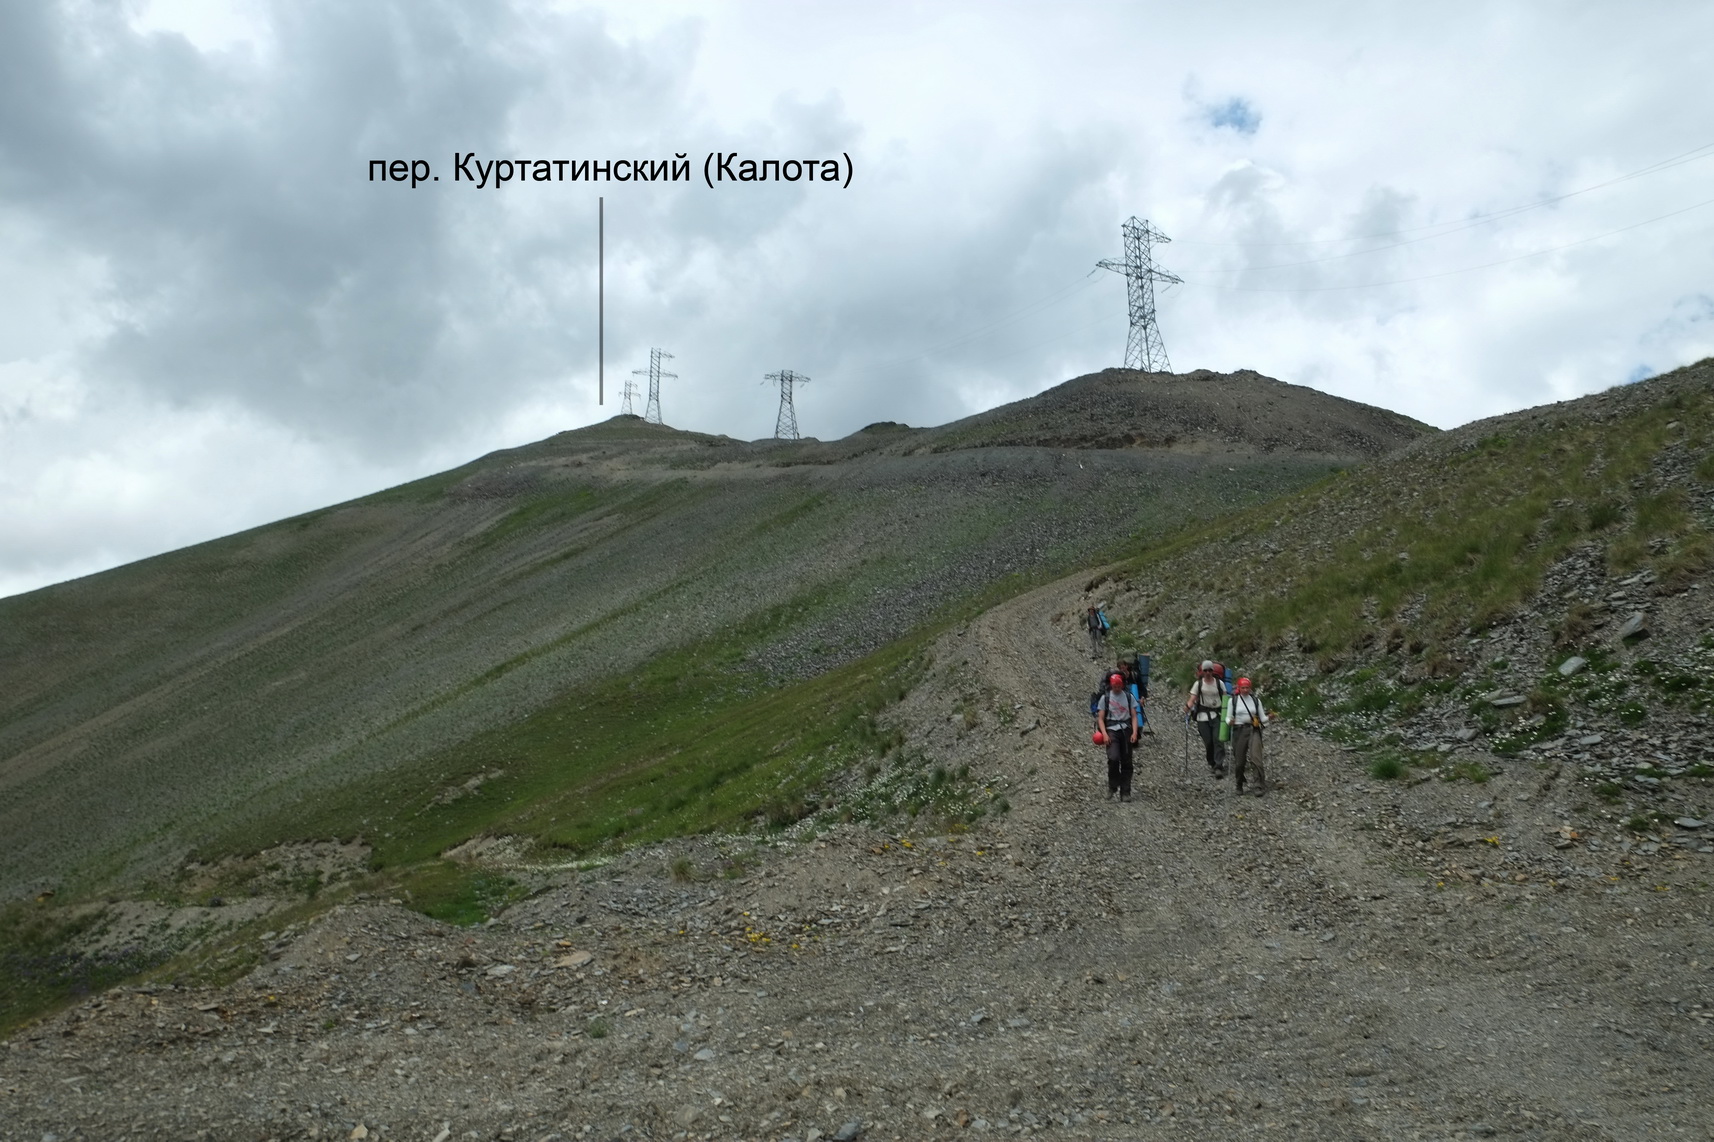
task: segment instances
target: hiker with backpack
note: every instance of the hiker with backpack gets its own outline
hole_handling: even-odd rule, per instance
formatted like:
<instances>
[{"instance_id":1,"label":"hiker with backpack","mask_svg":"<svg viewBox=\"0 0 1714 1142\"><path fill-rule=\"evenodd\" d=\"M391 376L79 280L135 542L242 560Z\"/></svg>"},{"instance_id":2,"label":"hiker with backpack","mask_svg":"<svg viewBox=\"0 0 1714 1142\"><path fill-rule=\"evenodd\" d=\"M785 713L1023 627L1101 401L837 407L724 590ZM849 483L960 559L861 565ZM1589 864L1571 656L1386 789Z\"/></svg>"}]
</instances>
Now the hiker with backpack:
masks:
<instances>
[{"instance_id":1,"label":"hiker with backpack","mask_svg":"<svg viewBox=\"0 0 1714 1142\"><path fill-rule=\"evenodd\" d=\"M1223 779L1226 773L1225 758L1225 744L1221 737L1224 704L1227 694L1223 678L1224 671L1211 660L1203 660L1184 706L1186 717L1192 720L1205 745L1207 764L1216 779Z\"/></svg>"},{"instance_id":2,"label":"hiker with backpack","mask_svg":"<svg viewBox=\"0 0 1714 1142\"><path fill-rule=\"evenodd\" d=\"M1099 661L1104 653L1106 635L1109 625L1103 609L1092 606L1087 611L1085 622L1089 634L1092 658Z\"/></svg>"},{"instance_id":3,"label":"hiker with backpack","mask_svg":"<svg viewBox=\"0 0 1714 1142\"><path fill-rule=\"evenodd\" d=\"M1127 687L1136 700L1140 733L1153 734L1146 713L1146 703L1148 696L1148 655L1134 655L1127 659L1121 659L1119 663L1120 672L1124 675Z\"/></svg>"},{"instance_id":4,"label":"hiker with backpack","mask_svg":"<svg viewBox=\"0 0 1714 1142\"><path fill-rule=\"evenodd\" d=\"M1253 765L1254 777L1254 795L1261 798L1267 789L1263 765L1262 732L1268 721L1268 716L1248 677L1241 676L1236 681L1230 703L1231 742L1236 793L1242 795L1245 789L1248 767Z\"/></svg>"},{"instance_id":5,"label":"hiker with backpack","mask_svg":"<svg viewBox=\"0 0 1714 1142\"><path fill-rule=\"evenodd\" d=\"M1140 707L1125 683L1124 675L1116 671L1108 675L1108 688L1101 693L1094 710L1096 741L1105 743L1108 762L1109 801L1117 794L1122 802L1130 802L1133 771L1133 747L1137 742L1140 729Z\"/></svg>"}]
</instances>

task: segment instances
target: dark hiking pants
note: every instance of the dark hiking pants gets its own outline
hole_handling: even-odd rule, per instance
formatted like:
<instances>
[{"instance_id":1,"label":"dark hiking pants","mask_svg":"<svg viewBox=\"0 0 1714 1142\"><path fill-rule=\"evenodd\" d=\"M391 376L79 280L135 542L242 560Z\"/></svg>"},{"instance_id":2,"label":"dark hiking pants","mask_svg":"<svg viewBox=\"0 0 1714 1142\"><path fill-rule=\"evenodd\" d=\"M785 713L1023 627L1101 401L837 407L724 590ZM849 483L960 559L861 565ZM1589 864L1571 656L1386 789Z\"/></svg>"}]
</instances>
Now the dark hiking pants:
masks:
<instances>
[{"instance_id":1,"label":"dark hiking pants","mask_svg":"<svg viewBox=\"0 0 1714 1142\"><path fill-rule=\"evenodd\" d=\"M1127 723L1117 727L1111 726L1106 727L1109 793L1116 791L1128 797L1131 791L1133 772L1133 745L1131 741L1131 725Z\"/></svg>"},{"instance_id":2,"label":"dark hiking pants","mask_svg":"<svg viewBox=\"0 0 1714 1142\"><path fill-rule=\"evenodd\" d=\"M1196 721L1197 729L1205 744L1207 764L1210 768L1218 771L1224 767L1226 750L1225 744L1219 740L1219 717L1212 717L1206 720Z\"/></svg>"}]
</instances>

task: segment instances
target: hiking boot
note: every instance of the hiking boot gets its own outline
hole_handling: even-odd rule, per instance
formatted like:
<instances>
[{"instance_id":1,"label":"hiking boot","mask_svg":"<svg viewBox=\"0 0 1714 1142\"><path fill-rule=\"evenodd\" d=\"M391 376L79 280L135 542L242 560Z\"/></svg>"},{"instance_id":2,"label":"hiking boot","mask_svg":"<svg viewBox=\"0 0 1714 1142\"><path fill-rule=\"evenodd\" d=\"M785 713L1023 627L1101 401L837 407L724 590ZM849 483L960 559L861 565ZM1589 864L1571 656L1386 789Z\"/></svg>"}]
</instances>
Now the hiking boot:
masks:
<instances>
[{"instance_id":1,"label":"hiking boot","mask_svg":"<svg viewBox=\"0 0 1714 1142\"><path fill-rule=\"evenodd\" d=\"M1131 794L1128 792L1124 792L1120 794L1120 800L1127 803L1131 801Z\"/></svg>"},{"instance_id":2,"label":"hiking boot","mask_svg":"<svg viewBox=\"0 0 1714 1142\"><path fill-rule=\"evenodd\" d=\"M1110 788L1107 794L1107 800L1111 801L1115 797L1117 790Z\"/></svg>"}]
</instances>

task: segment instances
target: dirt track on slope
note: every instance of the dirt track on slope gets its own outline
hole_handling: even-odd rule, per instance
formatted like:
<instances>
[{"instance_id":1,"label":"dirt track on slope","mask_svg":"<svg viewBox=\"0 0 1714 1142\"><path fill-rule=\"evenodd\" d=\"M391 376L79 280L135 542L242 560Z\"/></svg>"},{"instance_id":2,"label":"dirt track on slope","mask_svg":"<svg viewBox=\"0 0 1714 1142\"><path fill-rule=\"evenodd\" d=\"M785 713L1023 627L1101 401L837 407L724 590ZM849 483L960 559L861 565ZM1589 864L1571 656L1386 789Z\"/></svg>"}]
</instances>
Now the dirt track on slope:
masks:
<instances>
[{"instance_id":1,"label":"dirt track on slope","mask_svg":"<svg viewBox=\"0 0 1714 1142\"><path fill-rule=\"evenodd\" d=\"M1006 603L939 643L931 677L892 713L924 755L1006 794L1012 808L963 835L842 827L777 847L720 837L636 852L598 871L543 873L551 885L484 930L452 929L381 901L343 908L269 945L270 962L228 989L113 992L15 1037L0 1054L0 1135L9 1138L797 1138L914 1138L1007 1134L1060 1138L1709 1138L1711 928L1706 854L1557 850L1554 830L1576 790L1552 771L1515 763L1491 782L1395 786L1363 778L1354 757L1283 725L1269 731L1271 796L1240 799L1191 759L1157 692L1158 735L1144 739L1134 803L1111 803L1083 709L1094 671L1072 622L1085 597L1068 581ZM683 855L706 876L683 884L666 872Z\"/></svg>"}]
</instances>

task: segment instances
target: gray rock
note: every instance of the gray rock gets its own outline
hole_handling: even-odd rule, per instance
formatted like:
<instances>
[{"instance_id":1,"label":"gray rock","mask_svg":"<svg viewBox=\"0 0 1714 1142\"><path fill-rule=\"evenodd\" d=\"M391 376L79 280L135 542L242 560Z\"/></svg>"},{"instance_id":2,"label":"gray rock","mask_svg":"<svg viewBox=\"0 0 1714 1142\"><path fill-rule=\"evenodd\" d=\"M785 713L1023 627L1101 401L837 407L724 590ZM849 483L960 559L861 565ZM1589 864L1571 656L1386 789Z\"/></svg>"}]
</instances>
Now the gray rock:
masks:
<instances>
[{"instance_id":1,"label":"gray rock","mask_svg":"<svg viewBox=\"0 0 1714 1142\"><path fill-rule=\"evenodd\" d=\"M1562 676L1570 677L1576 674L1588 665L1588 660L1580 655L1569 658L1559 666L1558 671Z\"/></svg>"},{"instance_id":2,"label":"gray rock","mask_svg":"<svg viewBox=\"0 0 1714 1142\"><path fill-rule=\"evenodd\" d=\"M1688 817L1681 817L1676 819L1674 823L1680 828L1689 829L1699 829L1704 827L1706 822L1699 819Z\"/></svg>"},{"instance_id":3,"label":"gray rock","mask_svg":"<svg viewBox=\"0 0 1714 1142\"><path fill-rule=\"evenodd\" d=\"M1588 746L1598 744L1604 740L1602 734L1587 734L1578 739L1579 746Z\"/></svg>"},{"instance_id":4,"label":"gray rock","mask_svg":"<svg viewBox=\"0 0 1714 1142\"><path fill-rule=\"evenodd\" d=\"M1470 727L1465 727L1456 731L1452 736L1457 740L1461 742L1468 742L1474 739L1478 733L1477 729Z\"/></svg>"},{"instance_id":5,"label":"gray rock","mask_svg":"<svg viewBox=\"0 0 1714 1142\"><path fill-rule=\"evenodd\" d=\"M1499 697L1489 698L1489 704L1497 708L1515 707L1522 704L1528 700L1522 695L1511 694Z\"/></svg>"},{"instance_id":6,"label":"gray rock","mask_svg":"<svg viewBox=\"0 0 1714 1142\"><path fill-rule=\"evenodd\" d=\"M707 1062L713 1060L715 1056L714 1051L710 1048L705 1047L697 1051L693 1056L694 1060Z\"/></svg>"},{"instance_id":7,"label":"gray rock","mask_svg":"<svg viewBox=\"0 0 1714 1142\"><path fill-rule=\"evenodd\" d=\"M854 1120L844 1123L833 1136L835 1142L851 1142L860 1137L864 1129L863 1124L860 1120Z\"/></svg>"},{"instance_id":8,"label":"gray rock","mask_svg":"<svg viewBox=\"0 0 1714 1142\"><path fill-rule=\"evenodd\" d=\"M1638 611L1633 613L1618 630L1615 636L1620 641L1634 637L1647 632L1647 620L1643 612Z\"/></svg>"}]
</instances>

